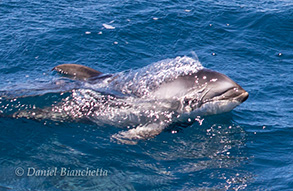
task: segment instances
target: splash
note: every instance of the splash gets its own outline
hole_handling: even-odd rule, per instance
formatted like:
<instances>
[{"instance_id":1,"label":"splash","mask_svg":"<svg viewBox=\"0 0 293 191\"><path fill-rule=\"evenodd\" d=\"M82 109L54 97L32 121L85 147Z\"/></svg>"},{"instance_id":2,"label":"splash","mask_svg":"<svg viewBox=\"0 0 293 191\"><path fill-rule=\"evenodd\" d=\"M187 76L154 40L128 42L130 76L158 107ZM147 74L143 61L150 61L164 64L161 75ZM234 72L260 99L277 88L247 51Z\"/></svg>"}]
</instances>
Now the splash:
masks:
<instances>
[{"instance_id":1,"label":"splash","mask_svg":"<svg viewBox=\"0 0 293 191\"><path fill-rule=\"evenodd\" d=\"M166 59L152 64L140 69L136 70L132 70L128 72L122 72L118 74L118 76L110 85L112 88L125 94L134 95L141 97L147 97L153 90L157 88L164 82L172 81L180 76L189 75L195 73L199 70L204 68L199 61L186 56L181 57L177 57L174 59Z\"/></svg>"}]
</instances>

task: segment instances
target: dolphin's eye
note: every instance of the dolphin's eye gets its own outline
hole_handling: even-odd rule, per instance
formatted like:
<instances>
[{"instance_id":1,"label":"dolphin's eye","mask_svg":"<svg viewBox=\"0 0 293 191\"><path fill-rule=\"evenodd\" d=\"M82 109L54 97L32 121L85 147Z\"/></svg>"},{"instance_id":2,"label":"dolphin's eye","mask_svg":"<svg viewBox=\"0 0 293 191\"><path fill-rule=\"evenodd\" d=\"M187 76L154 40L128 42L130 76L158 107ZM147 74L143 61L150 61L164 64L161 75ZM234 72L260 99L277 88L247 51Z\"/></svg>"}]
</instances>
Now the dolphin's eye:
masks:
<instances>
[{"instance_id":1,"label":"dolphin's eye","mask_svg":"<svg viewBox=\"0 0 293 191\"><path fill-rule=\"evenodd\" d=\"M191 99L185 98L184 100L184 104L187 105L194 104L198 103L198 100L196 99Z\"/></svg>"},{"instance_id":2,"label":"dolphin's eye","mask_svg":"<svg viewBox=\"0 0 293 191\"><path fill-rule=\"evenodd\" d=\"M187 105L191 104L190 103L190 99L186 98L184 100L184 104Z\"/></svg>"},{"instance_id":3,"label":"dolphin's eye","mask_svg":"<svg viewBox=\"0 0 293 191\"><path fill-rule=\"evenodd\" d=\"M193 99L191 103L194 103L192 104L197 103L198 103L198 100L197 99Z\"/></svg>"}]
</instances>

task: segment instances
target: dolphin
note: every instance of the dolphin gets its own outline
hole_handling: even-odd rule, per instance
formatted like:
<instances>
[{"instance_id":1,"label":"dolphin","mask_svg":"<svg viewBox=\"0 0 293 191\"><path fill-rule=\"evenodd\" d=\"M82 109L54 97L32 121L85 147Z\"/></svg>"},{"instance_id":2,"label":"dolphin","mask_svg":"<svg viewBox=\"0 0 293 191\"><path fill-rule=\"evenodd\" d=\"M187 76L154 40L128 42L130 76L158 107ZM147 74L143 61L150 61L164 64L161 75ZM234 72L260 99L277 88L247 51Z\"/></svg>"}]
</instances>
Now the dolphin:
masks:
<instances>
[{"instance_id":1,"label":"dolphin","mask_svg":"<svg viewBox=\"0 0 293 191\"><path fill-rule=\"evenodd\" d=\"M224 74L204 68L199 62L191 58L185 56L169 60L159 62L143 68L137 71L123 72L116 74L106 74L86 66L75 64L64 64L54 67L53 70L72 78L84 82L84 87L79 90L72 90L72 96L71 100L66 100L58 104L51 108L45 108L32 111L19 112L15 113L14 117L24 117L38 119L43 119L48 118L54 120L75 119L87 119L102 124L108 124L117 126L128 127L128 131L120 131L112 136L112 140L122 143L131 144L136 144L139 140L151 138L159 134L170 124L176 122L185 122L200 116L217 114L229 112L242 103L248 98L249 94L238 84Z\"/></svg>"}]
</instances>

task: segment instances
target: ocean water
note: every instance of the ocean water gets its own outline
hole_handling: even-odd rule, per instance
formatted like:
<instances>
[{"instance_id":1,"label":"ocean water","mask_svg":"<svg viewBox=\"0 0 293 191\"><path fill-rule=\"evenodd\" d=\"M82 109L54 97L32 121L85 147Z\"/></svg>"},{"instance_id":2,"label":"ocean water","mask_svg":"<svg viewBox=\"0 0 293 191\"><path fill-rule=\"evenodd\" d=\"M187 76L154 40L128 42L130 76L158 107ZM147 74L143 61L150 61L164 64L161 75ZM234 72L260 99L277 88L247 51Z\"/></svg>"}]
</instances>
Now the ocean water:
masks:
<instances>
[{"instance_id":1,"label":"ocean water","mask_svg":"<svg viewBox=\"0 0 293 191\"><path fill-rule=\"evenodd\" d=\"M183 1L69 1L57 0L35 1L31 0L15 1L1 0L0 5L0 185L0 190L293 190L293 75L293 4L291 0L231 1L216 0L196 1L187 0ZM19 111L32 111L36 108L46 108L68 99L75 95L94 95L96 86L78 82L61 77L50 70L56 65L66 63L82 64L110 74L126 71L143 71L144 67L156 66L156 63L177 63L175 59L186 58L201 62L202 66L225 74L241 85L250 95L247 101L228 113L210 116L202 116L188 123L175 123L153 138L139 141L133 145L118 143L112 140L111 136L125 129L128 124L119 125L119 120L108 123L101 121L89 120L81 121L58 119L15 118L10 115ZM97 170L92 174L61 174L62 169L67 172ZM49 174L32 174L38 170ZM141 88L139 83L129 87Z\"/></svg>"}]
</instances>

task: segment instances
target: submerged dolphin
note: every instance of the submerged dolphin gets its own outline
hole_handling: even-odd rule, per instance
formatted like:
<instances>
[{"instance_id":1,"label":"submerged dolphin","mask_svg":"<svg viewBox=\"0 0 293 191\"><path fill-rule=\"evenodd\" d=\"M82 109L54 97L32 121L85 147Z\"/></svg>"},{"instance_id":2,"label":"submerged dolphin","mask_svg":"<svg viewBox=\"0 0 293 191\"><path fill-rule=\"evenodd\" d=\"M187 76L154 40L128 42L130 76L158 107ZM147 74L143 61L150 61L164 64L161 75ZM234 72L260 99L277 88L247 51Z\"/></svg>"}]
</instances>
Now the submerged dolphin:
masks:
<instances>
[{"instance_id":1,"label":"submerged dolphin","mask_svg":"<svg viewBox=\"0 0 293 191\"><path fill-rule=\"evenodd\" d=\"M76 119L83 119L85 118L100 124L108 124L130 128L129 130L120 132L111 137L123 143L134 144L139 140L153 137L158 134L166 127L170 124L176 121L185 121L199 116L223 113L230 111L245 101L249 95L242 87L225 75L211 70L205 69L199 62L188 57L184 56L170 60L159 62L136 71L124 72L112 75L106 75L96 70L85 66L74 64L64 64L54 67L53 70L75 79L85 82L84 88L79 90L72 90L72 98L56 105L51 108L46 108L28 112L17 112L14 117L25 117L39 119L49 118L53 120Z\"/></svg>"}]
</instances>

